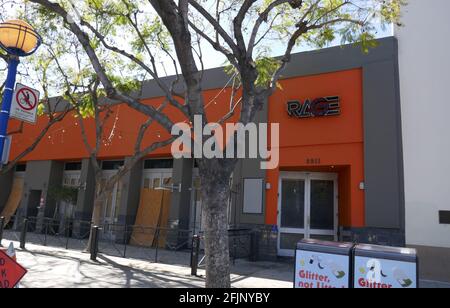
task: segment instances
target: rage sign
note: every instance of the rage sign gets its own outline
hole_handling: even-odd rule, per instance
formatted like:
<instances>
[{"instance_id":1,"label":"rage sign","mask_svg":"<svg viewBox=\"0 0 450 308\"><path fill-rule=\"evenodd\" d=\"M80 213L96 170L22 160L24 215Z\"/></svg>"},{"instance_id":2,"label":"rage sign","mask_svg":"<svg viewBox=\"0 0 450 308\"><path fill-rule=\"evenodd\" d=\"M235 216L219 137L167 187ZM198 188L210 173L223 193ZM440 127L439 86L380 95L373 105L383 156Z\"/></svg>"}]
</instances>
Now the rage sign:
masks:
<instances>
[{"instance_id":1,"label":"rage sign","mask_svg":"<svg viewBox=\"0 0 450 308\"><path fill-rule=\"evenodd\" d=\"M317 98L313 100L308 99L304 102L296 101L289 101L287 104L287 109L289 116L297 118L305 118L322 117L340 115L340 98L337 96L331 96L329 97L323 97Z\"/></svg>"},{"instance_id":2,"label":"rage sign","mask_svg":"<svg viewBox=\"0 0 450 308\"><path fill-rule=\"evenodd\" d=\"M27 272L27 270L25 269L14 260L7 255L2 251L0 249L0 289L4 289L13 288L17 285Z\"/></svg>"}]
</instances>

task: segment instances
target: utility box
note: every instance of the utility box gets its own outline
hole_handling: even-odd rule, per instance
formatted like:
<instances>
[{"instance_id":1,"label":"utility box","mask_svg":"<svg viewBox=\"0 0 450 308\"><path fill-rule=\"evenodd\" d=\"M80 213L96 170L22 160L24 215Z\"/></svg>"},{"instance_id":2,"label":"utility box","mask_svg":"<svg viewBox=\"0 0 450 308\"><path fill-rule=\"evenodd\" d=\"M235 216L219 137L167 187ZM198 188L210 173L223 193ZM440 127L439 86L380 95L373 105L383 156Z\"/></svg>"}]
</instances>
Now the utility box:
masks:
<instances>
[{"instance_id":1,"label":"utility box","mask_svg":"<svg viewBox=\"0 0 450 308\"><path fill-rule=\"evenodd\" d=\"M294 288L316 289L317 288L351 288L352 280L352 252L354 245L350 243L345 243L331 242L312 240L303 240L297 244L295 263L296 261L295 270Z\"/></svg>"},{"instance_id":2,"label":"utility box","mask_svg":"<svg viewBox=\"0 0 450 308\"><path fill-rule=\"evenodd\" d=\"M415 249L388 247L371 245L356 245L354 251L354 288L398 288L403 289L419 287L418 261L417 252Z\"/></svg>"}]
</instances>

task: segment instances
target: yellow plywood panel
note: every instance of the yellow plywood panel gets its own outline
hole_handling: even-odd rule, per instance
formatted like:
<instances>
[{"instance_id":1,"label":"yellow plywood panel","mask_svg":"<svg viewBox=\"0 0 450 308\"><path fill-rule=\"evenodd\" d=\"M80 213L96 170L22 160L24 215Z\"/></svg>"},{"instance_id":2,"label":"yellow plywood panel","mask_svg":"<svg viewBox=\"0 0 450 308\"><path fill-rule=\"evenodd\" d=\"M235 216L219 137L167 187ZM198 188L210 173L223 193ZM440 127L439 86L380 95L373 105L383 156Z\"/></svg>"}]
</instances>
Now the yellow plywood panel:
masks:
<instances>
[{"instance_id":1,"label":"yellow plywood panel","mask_svg":"<svg viewBox=\"0 0 450 308\"><path fill-rule=\"evenodd\" d=\"M168 228L168 224L171 204L171 192L162 190L157 190L145 188L141 192L141 199L137 215L135 224L130 241L131 245L150 247L154 247L157 245L160 247L165 247L167 235L167 231L161 229ZM159 229L159 240L156 239L157 233Z\"/></svg>"},{"instance_id":2,"label":"yellow plywood panel","mask_svg":"<svg viewBox=\"0 0 450 308\"><path fill-rule=\"evenodd\" d=\"M23 194L24 179L22 178L15 178L13 182L12 189L9 198L5 207L0 216L4 216L6 220L4 224L8 224L11 218L16 212L21 202Z\"/></svg>"},{"instance_id":3,"label":"yellow plywood panel","mask_svg":"<svg viewBox=\"0 0 450 308\"><path fill-rule=\"evenodd\" d=\"M158 243L159 247L164 248L166 243L167 234L167 230L164 230L169 227L168 224L170 212L171 203L171 199L172 193L169 191L164 191L163 198L161 206L161 210L159 223L159 227L164 229L160 231L159 239Z\"/></svg>"},{"instance_id":4,"label":"yellow plywood panel","mask_svg":"<svg viewBox=\"0 0 450 308\"><path fill-rule=\"evenodd\" d=\"M143 246L147 246L149 247L153 246L154 239L156 234L156 229L150 229L158 226L159 219L161 211L161 206L163 198L163 191L160 191L146 188L141 190L141 198L135 224L136 227L133 230L130 242L131 245Z\"/></svg>"}]
</instances>

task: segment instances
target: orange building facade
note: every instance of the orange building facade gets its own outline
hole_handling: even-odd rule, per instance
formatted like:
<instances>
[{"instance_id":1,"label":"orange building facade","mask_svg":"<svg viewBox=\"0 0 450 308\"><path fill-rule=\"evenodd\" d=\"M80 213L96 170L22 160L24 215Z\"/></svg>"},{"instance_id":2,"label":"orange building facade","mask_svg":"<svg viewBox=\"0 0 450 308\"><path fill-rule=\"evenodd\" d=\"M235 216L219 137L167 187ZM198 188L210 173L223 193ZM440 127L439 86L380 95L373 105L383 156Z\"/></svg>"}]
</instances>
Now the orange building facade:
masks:
<instances>
[{"instance_id":1,"label":"orange building facade","mask_svg":"<svg viewBox=\"0 0 450 308\"><path fill-rule=\"evenodd\" d=\"M282 90L278 90L270 99L265 109L258 114L256 123L280 123L279 167L273 170L260 170L260 160L244 160L239 163L233 176L229 214L230 228L246 228L259 230L261 258L292 255L293 247L298 240L305 237L332 240L349 240L396 245L404 243L404 209L401 131L401 119L399 109L397 52L395 38L380 39L380 46L367 55L362 54L358 47L333 48L295 55L281 82ZM53 127L36 149L22 160L15 172L1 177L0 181L10 189L0 192L0 210L9 215L28 216L43 216L60 219L90 220L93 196L93 175L78 119L70 115ZM167 219L162 226L190 230L194 233L201 231L201 198L198 192L198 172L192 159L173 160L169 146L156 151L136 166L116 187L112 198L105 207L105 221L133 225L137 223L150 225L155 222L143 214L152 212L150 206L165 208ZM146 117L123 104L113 106L113 113L105 122L105 134L99 157L103 164L105 177L117 170L133 153L139 128L146 121ZM229 79L221 68L205 72L204 96L209 121L214 122L230 111L230 88L224 87ZM15 157L29 145L46 125L47 120L41 117L35 126L25 124L23 132L14 136L11 156ZM68 185L79 190L77 204L61 206L49 193L49 186ZM144 138L143 146L165 139L170 135L157 124L153 124ZM161 94L151 82L145 90L142 99L146 103L158 107L163 101ZM172 188L165 204L151 205L156 189L170 183ZM169 106L165 111L174 123L187 121L178 110ZM95 145L95 129L93 120L84 120L90 144ZM15 131L21 125L13 120L9 131ZM237 121L236 116L228 122Z\"/></svg>"}]
</instances>

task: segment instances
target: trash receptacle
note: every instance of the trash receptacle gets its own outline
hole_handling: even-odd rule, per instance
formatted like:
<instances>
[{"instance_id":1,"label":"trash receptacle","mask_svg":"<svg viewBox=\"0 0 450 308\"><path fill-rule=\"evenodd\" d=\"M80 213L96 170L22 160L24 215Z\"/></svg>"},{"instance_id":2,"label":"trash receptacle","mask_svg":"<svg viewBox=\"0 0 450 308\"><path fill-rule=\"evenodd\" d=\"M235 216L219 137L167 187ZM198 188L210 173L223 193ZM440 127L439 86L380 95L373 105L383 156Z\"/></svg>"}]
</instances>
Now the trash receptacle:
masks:
<instances>
[{"instance_id":1,"label":"trash receptacle","mask_svg":"<svg viewBox=\"0 0 450 308\"><path fill-rule=\"evenodd\" d=\"M354 245L350 243L329 242L313 240L303 240L297 244L295 263L295 273L294 288L304 288L308 289L323 288L350 288L352 281L352 252Z\"/></svg>"},{"instance_id":2,"label":"trash receptacle","mask_svg":"<svg viewBox=\"0 0 450 308\"><path fill-rule=\"evenodd\" d=\"M417 251L414 249L389 247L372 245L357 245L354 250L354 284L355 288L419 288L418 277L418 262Z\"/></svg>"}]
</instances>

